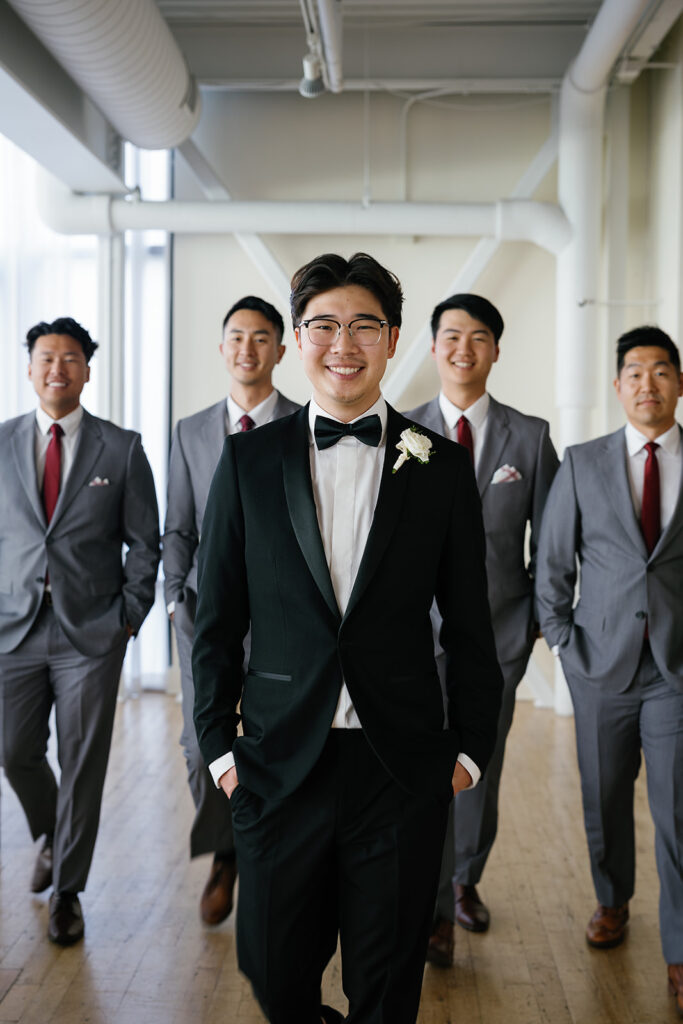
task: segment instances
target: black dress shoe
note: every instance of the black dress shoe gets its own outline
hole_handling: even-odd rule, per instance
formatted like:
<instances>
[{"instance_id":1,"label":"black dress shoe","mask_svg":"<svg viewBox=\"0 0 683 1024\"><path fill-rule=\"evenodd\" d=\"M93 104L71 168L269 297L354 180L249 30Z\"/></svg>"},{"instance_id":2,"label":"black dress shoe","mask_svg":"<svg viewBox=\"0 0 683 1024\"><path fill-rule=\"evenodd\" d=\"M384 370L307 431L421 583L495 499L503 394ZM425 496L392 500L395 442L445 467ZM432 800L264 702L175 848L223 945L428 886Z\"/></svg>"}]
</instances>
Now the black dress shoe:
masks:
<instances>
[{"instance_id":1,"label":"black dress shoe","mask_svg":"<svg viewBox=\"0 0 683 1024\"><path fill-rule=\"evenodd\" d=\"M490 921L489 911L479 897L475 886L455 884L455 917L459 925L469 931L476 932L483 932L488 929Z\"/></svg>"},{"instance_id":2,"label":"black dress shoe","mask_svg":"<svg viewBox=\"0 0 683 1024\"><path fill-rule=\"evenodd\" d=\"M429 939L425 957L426 961L434 966L447 969L453 965L454 949L454 926L452 921L439 916L434 923Z\"/></svg>"},{"instance_id":3,"label":"black dress shoe","mask_svg":"<svg viewBox=\"0 0 683 1024\"><path fill-rule=\"evenodd\" d=\"M53 892L50 898L49 907L49 916L48 937L52 942L64 946L70 946L81 940L84 934L84 924L82 912L78 897L75 893L61 892Z\"/></svg>"},{"instance_id":4,"label":"black dress shoe","mask_svg":"<svg viewBox=\"0 0 683 1024\"><path fill-rule=\"evenodd\" d=\"M205 923L211 925L217 925L227 918L233 907L233 890L237 874L237 865L234 857L223 857L215 856L209 877L200 900L200 916Z\"/></svg>"},{"instance_id":5,"label":"black dress shoe","mask_svg":"<svg viewBox=\"0 0 683 1024\"><path fill-rule=\"evenodd\" d=\"M30 888L33 893L40 893L44 891L52 884L53 862L52 837L46 836L42 847L36 859L33 873Z\"/></svg>"}]
</instances>

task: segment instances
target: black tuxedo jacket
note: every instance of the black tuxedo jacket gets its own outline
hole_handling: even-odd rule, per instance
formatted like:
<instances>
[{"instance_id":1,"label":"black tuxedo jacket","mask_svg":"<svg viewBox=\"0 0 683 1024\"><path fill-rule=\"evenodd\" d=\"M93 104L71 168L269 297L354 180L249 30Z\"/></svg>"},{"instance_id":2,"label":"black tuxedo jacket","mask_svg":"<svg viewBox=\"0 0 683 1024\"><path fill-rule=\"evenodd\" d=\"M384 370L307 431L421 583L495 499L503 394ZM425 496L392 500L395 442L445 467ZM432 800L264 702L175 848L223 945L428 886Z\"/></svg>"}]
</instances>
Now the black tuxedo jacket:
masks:
<instances>
[{"instance_id":1,"label":"black tuxedo jacket","mask_svg":"<svg viewBox=\"0 0 683 1024\"><path fill-rule=\"evenodd\" d=\"M337 607L319 529L310 473L308 407L256 431L228 436L209 494L200 543L198 601L193 662L196 728L202 754L207 764L233 749L240 783L263 797L282 797L292 792L311 771L328 736L344 679L368 740L392 776L406 789L447 799L458 752L468 754L483 771L494 745L502 682L496 656L488 606L480 499L465 449L428 430L434 449L426 466L411 458L393 475L400 433L411 424L389 406L385 463L372 526L345 615ZM441 643L447 655L448 728L444 729L443 701L435 663L429 610L435 595L443 620ZM242 673L242 642L251 623L251 659L246 677ZM239 700L244 735L237 736Z\"/></svg>"}]
</instances>

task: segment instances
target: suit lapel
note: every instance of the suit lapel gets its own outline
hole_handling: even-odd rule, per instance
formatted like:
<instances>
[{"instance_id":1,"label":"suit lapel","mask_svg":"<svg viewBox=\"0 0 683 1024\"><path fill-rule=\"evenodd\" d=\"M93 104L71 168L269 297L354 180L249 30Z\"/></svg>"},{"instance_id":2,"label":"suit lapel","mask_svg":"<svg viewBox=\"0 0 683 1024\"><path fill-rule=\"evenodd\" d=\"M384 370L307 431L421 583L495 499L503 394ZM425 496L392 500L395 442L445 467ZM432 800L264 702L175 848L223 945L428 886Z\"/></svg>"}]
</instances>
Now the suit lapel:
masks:
<instances>
[{"instance_id":1,"label":"suit lapel","mask_svg":"<svg viewBox=\"0 0 683 1024\"><path fill-rule=\"evenodd\" d=\"M223 399L211 408L210 413L204 421L203 432L206 442L207 449L211 457L210 461L212 466L216 466L221 456L227 431L227 409L225 401Z\"/></svg>"},{"instance_id":2,"label":"suit lapel","mask_svg":"<svg viewBox=\"0 0 683 1024\"><path fill-rule=\"evenodd\" d=\"M65 484L60 492L53 516L48 529L48 533L54 528L78 493L85 484L104 446L99 426L96 421L85 409L74 454L73 462Z\"/></svg>"},{"instance_id":3,"label":"suit lapel","mask_svg":"<svg viewBox=\"0 0 683 1024\"><path fill-rule=\"evenodd\" d=\"M387 431L384 462L378 497L372 524L356 578L352 590L344 617L348 617L375 573L380 561L386 550L401 512L409 479L414 468L414 460L409 459L395 475L391 472L398 455L396 448L402 430L410 426L410 421L396 412L392 407L387 404Z\"/></svg>"},{"instance_id":4,"label":"suit lapel","mask_svg":"<svg viewBox=\"0 0 683 1024\"><path fill-rule=\"evenodd\" d=\"M510 435L507 415L501 405L492 398L490 398L488 421L486 425L485 440L479 459L476 476L479 491L481 498L489 486L495 469L499 466L503 451Z\"/></svg>"},{"instance_id":5,"label":"suit lapel","mask_svg":"<svg viewBox=\"0 0 683 1024\"><path fill-rule=\"evenodd\" d=\"M289 421L284 438L283 476L285 493L292 525L298 542L309 569L326 603L338 620L340 615L330 576L319 527L311 480L308 421L308 404Z\"/></svg>"},{"instance_id":6,"label":"suit lapel","mask_svg":"<svg viewBox=\"0 0 683 1024\"><path fill-rule=\"evenodd\" d=\"M681 478L677 500L673 514L668 525L662 532L656 546L652 553L652 556L658 555L678 533L683 525L683 466L682 464ZM683 442L683 431L679 426L679 433ZM681 449L680 456L683 464L683 443Z\"/></svg>"},{"instance_id":7,"label":"suit lapel","mask_svg":"<svg viewBox=\"0 0 683 1024\"><path fill-rule=\"evenodd\" d=\"M424 415L421 419L422 424L442 436L446 436L446 430L441 411L438 396L426 405Z\"/></svg>"},{"instance_id":8,"label":"suit lapel","mask_svg":"<svg viewBox=\"0 0 683 1024\"><path fill-rule=\"evenodd\" d=\"M12 439L12 446L18 477L37 518L45 529L46 523L44 508L38 488L35 461L35 413L30 413L23 417Z\"/></svg>"},{"instance_id":9,"label":"suit lapel","mask_svg":"<svg viewBox=\"0 0 683 1024\"><path fill-rule=\"evenodd\" d=\"M599 458L602 482L618 518L633 544L642 554L644 558L648 557L646 545L635 514L626 465L627 454L624 429L623 428L608 436Z\"/></svg>"}]
</instances>

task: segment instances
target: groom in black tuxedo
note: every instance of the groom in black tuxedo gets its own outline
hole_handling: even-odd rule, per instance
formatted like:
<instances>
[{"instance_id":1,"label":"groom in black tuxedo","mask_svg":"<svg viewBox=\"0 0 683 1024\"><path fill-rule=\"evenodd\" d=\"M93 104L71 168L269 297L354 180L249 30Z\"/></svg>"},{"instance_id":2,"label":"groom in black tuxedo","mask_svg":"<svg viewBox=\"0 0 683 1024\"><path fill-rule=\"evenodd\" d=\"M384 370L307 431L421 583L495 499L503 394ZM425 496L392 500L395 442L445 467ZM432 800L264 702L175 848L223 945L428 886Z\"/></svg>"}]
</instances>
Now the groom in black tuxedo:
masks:
<instances>
[{"instance_id":1,"label":"groom in black tuxedo","mask_svg":"<svg viewBox=\"0 0 683 1024\"><path fill-rule=\"evenodd\" d=\"M291 303L296 341L314 396L303 410L258 430L228 437L209 495L199 550L199 587L194 646L195 722L203 757L231 802L240 875L237 933L239 962L271 1024L330 1024L344 1019L338 1011L321 1005L321 976L340 939L349 1024L413 1024L416 1018L449 803L453 794L476 783L493 749L502 687L488 609L480 503L470 462L464 449L427 430L419 431L384 402L379 389L387 361L395 353L401 320L402 291L395 276L362 252L347 260L329 253L304 266L293 277ZM440 639L447 658L447 725L436 667L429 612L434 596L444 620ZM246 677L242 672L242 644L251 624L251 657Z\"/></svg>"}]
</instances>

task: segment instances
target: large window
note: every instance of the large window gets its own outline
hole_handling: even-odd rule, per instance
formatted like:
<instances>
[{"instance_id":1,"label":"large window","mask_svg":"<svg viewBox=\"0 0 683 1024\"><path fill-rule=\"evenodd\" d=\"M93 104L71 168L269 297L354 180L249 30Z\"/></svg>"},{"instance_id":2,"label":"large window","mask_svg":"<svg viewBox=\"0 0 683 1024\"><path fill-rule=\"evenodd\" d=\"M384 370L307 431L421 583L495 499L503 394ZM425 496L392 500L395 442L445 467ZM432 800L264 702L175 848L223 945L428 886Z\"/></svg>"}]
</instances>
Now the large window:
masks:
<instances>
[{"instance_id":1,"label":"large window","mask_svg":"<svg viewBox=\"0 0 683 1024\"><path fill-rule=\"evenodd\" d=\"M83 405L91 412L139 431L154 473L162 523L164 519L169 433L169 236L163 232L136 232L112 242L89 235L57 235L40 222L35 203L36 162L0 135L0 345L3 368L0 378L0 421L35 408L36 398L27 376L28 357L23 342L28 328L39 321L69 315L81 322L102 345L91 363L91 378L82 395ZM126 693L145 686L164 687L169 653L168 627L160 581L155 606L142 628L139 639L130 646L123 672ZM144 199L166 199L170 192L169 153L148 153L126 147L126 183L139 188ZM122 258L121 288L112 279L112 248L117 246Z\"/></svg>"}]
</instances>

